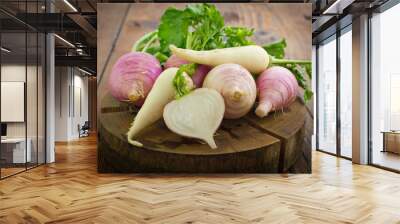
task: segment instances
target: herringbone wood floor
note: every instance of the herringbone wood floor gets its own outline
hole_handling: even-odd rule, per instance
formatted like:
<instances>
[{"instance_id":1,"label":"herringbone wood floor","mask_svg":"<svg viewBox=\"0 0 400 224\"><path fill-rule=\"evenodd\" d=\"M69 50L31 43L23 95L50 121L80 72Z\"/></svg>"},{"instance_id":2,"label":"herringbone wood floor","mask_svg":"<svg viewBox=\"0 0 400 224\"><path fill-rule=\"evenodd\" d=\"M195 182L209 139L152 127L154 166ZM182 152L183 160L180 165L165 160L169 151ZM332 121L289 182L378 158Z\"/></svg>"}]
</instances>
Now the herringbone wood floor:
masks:
<instances>
[{"instance_id":1,"label":"herringbone wood floor","mask_svg":"<svg viewBox=\"0 0 400 224\"><path fill-rule=\"evenodd\" d=\"M96 139L92 137L80 141L57 145L57 163L40 167L7 179L0 181L0 223L154 223L306 223L400 223L400 175L375 168L366 166L353 165L348 161L317 152L313 153L313 175L248 175L244 174L232 175L140 175L98 174L96 170Z\"/></svg>"}]
</instances>

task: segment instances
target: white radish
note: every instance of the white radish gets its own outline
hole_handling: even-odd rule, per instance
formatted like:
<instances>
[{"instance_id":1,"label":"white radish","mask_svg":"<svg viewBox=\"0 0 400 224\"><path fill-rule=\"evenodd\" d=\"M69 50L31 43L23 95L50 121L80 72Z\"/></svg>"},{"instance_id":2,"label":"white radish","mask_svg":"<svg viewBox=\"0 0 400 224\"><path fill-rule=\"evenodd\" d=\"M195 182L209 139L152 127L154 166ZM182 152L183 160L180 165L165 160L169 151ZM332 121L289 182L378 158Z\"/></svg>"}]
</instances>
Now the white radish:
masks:
<instances>
[{"instance_id":1,"label":"white radish","mask_svg":"<svg viewBox=\"0 0 400 224\"><path fill-rule=\"evenodd\" d=\"M149 126L161 118L162 118L164 106L174 99L175 95L175 90L172 83L175 76L179 68L169 68L164 70L156 80L143 105L137 114L127 134L128 140L131 144L138 146L143 146L138 142L132 139L145 128ZM190 77L185 73L183 73L186 79L188 88L193 88L193 83Z\"/></svg>"},{"instance_id":2,"label":"white radish","mask_svg":"<svg viewBox=\"0 0 400 224\"><path fill-rule=\"evenodd\" d=\"M210 50L202 51L198 51L187 49L178 48L172 44L169 49L176 55L180 58L190 62L212 66L215 66L228 63L232 63L241 65L249 71L254 74L258 74L265 70L269 64L269 55L262 47L255 45L227 48Z\"/></svg>"},{"instance_id":3,"label":"white radish","mask_svg":"<svg viewBox=\"0 0 400 224\"><path fill-rule=\"evenodd\" d=\"M257 93L256 84L254 79L250 73L243 67L237 64L223 64L214 68L209 72L204 81L203 87L210 88L217 90L224 98L225 104L225 112L224 117L230 119L236 119L241 117L247 114L251 109L255 102Z\"/></svg>"},{"instance_id":4,"label":"white radish","mask_svg":"<svg viewBox=\"0 0 400 224\"><path fill-rule=\"evenodd\" d=\"M178 134L183 136L201 139L203 140L213 149L217 148L216 144L213 138L213 136L222 121L225 109L224 100L222 96L215 90L206 88L199 88L177 100L172 101L165 106L163 115L165 123L170 130Z\"/></svg>"}]
</instances>

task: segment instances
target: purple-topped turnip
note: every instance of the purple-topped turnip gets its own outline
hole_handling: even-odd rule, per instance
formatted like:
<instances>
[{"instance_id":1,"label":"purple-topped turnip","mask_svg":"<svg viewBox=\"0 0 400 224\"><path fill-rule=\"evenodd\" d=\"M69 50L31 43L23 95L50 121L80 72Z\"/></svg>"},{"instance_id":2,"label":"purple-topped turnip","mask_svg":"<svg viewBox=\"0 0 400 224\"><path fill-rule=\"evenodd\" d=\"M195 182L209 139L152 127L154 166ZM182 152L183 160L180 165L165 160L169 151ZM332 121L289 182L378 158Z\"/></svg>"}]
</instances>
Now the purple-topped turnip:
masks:
<instances>
[{"instance_id":1,"label":"purple-topped turnip","mask_svg":"<svg viewBox=\"0 0 400 224\"><path fill-rule=\"evenodd\" d=\"M124 102L129 102L138 106L142 105L153 85L155 81L162 71L162 68L158 60L153 56L147 53L139 52L132 52L126 54L119 58L112 69L108 82L109 89L112 96L118 100Z\"/></svg>"},{"instance_id":2,"label":"purple-topped turnip","mask_svg":"<svg viewBox=\"0 0 400 224\"><path fill-rule=\"evenodd\" d=\"M295 77L291 72L291 71L283 67L278 66L274 66L270 68L261 73L257 80L257 85L259 93L259 104L257 107L255 112L257 116L262 117L267 116L270 111L274 111L282 109L287 107L295 100L298 93L299 89L298 83Z\"/></svg>"}]
</instances>

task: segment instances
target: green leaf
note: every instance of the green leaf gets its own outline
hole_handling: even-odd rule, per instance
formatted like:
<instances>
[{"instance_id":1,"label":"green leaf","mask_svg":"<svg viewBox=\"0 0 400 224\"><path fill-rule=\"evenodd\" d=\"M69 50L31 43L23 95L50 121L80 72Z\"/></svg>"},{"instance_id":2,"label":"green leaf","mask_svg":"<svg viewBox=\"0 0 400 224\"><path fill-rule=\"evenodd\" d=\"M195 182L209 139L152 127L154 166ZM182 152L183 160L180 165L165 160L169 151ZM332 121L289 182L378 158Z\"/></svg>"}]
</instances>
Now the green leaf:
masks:
<instances>
[{"instance_id":1,"label":"green leaf","mask_svg":"<svg viewBox=\"0 0 400 224\"><path fill-rule=\"evenodd\" d=\"M309 79L311 80L312 78L312 68L311 63L309 64L304 65L305 69L306 69L306 73L307 73Z\"/></svg>"},{"instance_id":2,"label":"green leaf","mask_svg":"<svg viewBox=\"0 0 400 224\"><path fill-rule=\"evenodd\" d=\"M191 64L185 64L180 66L180 69L191 77L192 77L195 72L197 68L197 64L193 63L189 63Z\"/></svg>"},{"instance_id":3,"label":"green leaf","mask_svg":"<svg viewBox=\"0 0 400 224\"><path fill-rule=\"evenodd\" d=\"M218 38L218 36L224 26L224 19L218 10L214 5L206 4L200 4L190 5L185 9L191 16L191 20L190 29L187 40L186 44L186 48L196 50L212 49L215 38Z\"/></svg>"},{"instance_id":4,"label":"green leaf","mask_svg":"<svg viewBox=\"0 0 400 224\"><path fill-rule=\"evenodd\" d=\"M224 27L224 37L226 40L225 44L223 47L225 48L230 47L234 47L250 45L255 44L254 42L248 39L249 38L253 35L255 29L251 29L243 27L236 27L226 26L228 27Z\"/></svg>"},{"instance_id":5,"label":"green leaf","mask_svg":"<svg viewBox=\"0 0 400 224\"><path fill-rule=\"evenodd\" d=\"M311 90L307 89L306 89L304 93L304 101L307 102L312 99L313 93Z\"/></svg>"},{"instance_id":6,"label":"green leaf","mask_svg":"<svg viewBox=\"0 0 400 224\"><path fill-rule=\"evenodd\" d=\"M175 91L175 98L178 99L189 93L191 90L192 89L187 86L187 82L185 76L182 74L184 73L188 74L191 77L194 73L197 67L197 65L193 63L189 64L181 65L178 70L173 80L173 84Z\"/></svg>"},{"instance_id":7,"label":"green leaf","mask_svg":"<svg viewBox=\"0 0 400 224\"><path fill-rule=\"evenodd\" d=\"M188 30L190 23L190 19L189 21L190 16L187 11L175 9L170 7L164 13L161 18L160 23L158 27L158 35L160 43L161 52L169 56L169 45L173 44L178 47L184 48L185 47Z\"/></svg>"},{"instance_id":8,"label":"green leaf","mask_svg":"<svg viewBox=\"0 0 400 224\"><path fill-rule=\"evenodd\" d=\"M267 52L267 53L275 58L279 59L283 59L285 55L285 49L287 45L285 39L281 39L281 40L276 42L264 45L263 47Z\"/></svg>"},{"instance_id":9,"label":"green leaf","mask_svg":"<svg viewBox=\"0 0 400 224\"><path fill-rule=\"evenodd\" d=\"M233 27L224 25L224 18L215 6L207 3L200 4L191 4L182 10L170 7L166 10L162 16L157 30L145 35L135 43L133 50L147 52L153 55L158 55L156 57L165 61L164 56L169 57L171 53L168 47L172 44L178 47L183 48L197 50L208 50L212 49L242 46L253 44L255 43L249 39L253 36L253 30L245 27Z\"/></svg>"}]
</instances>

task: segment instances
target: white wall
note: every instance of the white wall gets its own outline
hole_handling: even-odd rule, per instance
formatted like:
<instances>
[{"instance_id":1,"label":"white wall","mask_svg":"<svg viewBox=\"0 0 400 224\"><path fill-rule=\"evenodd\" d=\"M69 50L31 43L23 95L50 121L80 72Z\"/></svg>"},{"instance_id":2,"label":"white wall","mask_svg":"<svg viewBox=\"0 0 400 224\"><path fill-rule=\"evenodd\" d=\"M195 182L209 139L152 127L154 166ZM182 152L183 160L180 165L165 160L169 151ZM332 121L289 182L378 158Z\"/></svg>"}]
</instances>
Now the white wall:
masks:
<instances>
[{"instance_id":1,"label":"white wall","mask_svg":"<svg viewBox=\"0 0 400 224\"><path fill-rule=\"evenodd\" d=\"M73 125L75 127L77 127L79 123L81 126L86 122L84 121L88 121L88 105L89 107L88 98L88 77L83 75L83 73L79 72L78 75L75 72L75 80L74 85L81 90L80 104L81 106L81 114L77 109L77 107L75 107L75 119ZM78 134L78 129L74 128L75 132L74 136L77 138L79 137ZM76 98L75 96L75 100L79 100Z\"/></svg>"},{"instance_id":2,"label":"white wall","mask_svg":"<svg viewBox=\"0 0 400 224\"><path fill-rule=\"evenodd\" d=\"M45 135L44 124L45 126L44 105L44 75L41 67L31 66L27 66L19 64L3 64L1 67L1 81L11 81L26 82L26 107L22 108L22 110L26 110L27 120L24 122L7 122L7 137L12 138L25 138L25 134L30 139L33 162L36 162L36 158L39 158L39 163L44 163L45 138L44 133ZM10 108L1 108L1 110L7 110ZM37 157L36 153L40 155Z\"/></svg>"},{"instance_id":3,"label":"white wall","mask_svg":"<svg viewBox=\"0 0 400 224\"><path fill-rule=\"evenodd\" d=\"M88 78L82 75L85 75L75 68L67 67L56 67L55 98L55 141L70 141L79 138L78 125L83 125L85 121L88 121Z\"/></svg>"},{"instance_id":4,"label":"white wall","mask_svg":"<svg viewBox=\"0 0 400 224\"><path fill-rule=\"evenodd\" d=\"M25 65L2 65L1 68L1 81L18 81L25 82ZM7 136L10 137L25 137L25 123L23 122L18 122L16 123L7 123ZM28 71L32 69L32 67L28 67ZM7 108L2 108L0 109L4 110Z\"/></svg>"},{"instance_id":5,"label":"white wall","mask_svg":"<svg viewBox=\"0 0 400 224\"><path fill-rule=\"evenodd\" d=\"M25 77L27 68L29 85L36 85L36 79L33 84L32 80L29 75L32 74L36 74L36 67L30 66L25 67L25 65L10 64L8 65L1 65L1 81L11 81L26 82ZM7 124L7 137L25 137L25 122L12 122ZM36 98L36 88L34 89L28 88L27 98L28 96L27 103L35 101L31 98ZM28 122L35 121L36 125L36 113L27 113ZM29 106L34 106L36 109L36 100L34 105L26 105ZM33 126L33 124L28 124L28 128ZM3 110L7 110L7 108L0 108ZM29 134L28 132L28 137L30 137ZM32 90L33 92L28 91Z\"/></svg>"},{"instance_id":6,"label":"white wall","mask_svg":"<svg viewBox=\"0 0 400 224\"><path fill-rule=\"evenodd\" d=\"M69 72L69 68L65 67L56 67L55 70L55 141L68 141L69 137L68 132L69 134L69 125L68 120L69 114L69 95L68 97L70 80Z\"/></svg>"}]
</instances>

